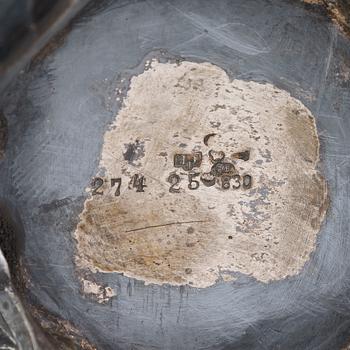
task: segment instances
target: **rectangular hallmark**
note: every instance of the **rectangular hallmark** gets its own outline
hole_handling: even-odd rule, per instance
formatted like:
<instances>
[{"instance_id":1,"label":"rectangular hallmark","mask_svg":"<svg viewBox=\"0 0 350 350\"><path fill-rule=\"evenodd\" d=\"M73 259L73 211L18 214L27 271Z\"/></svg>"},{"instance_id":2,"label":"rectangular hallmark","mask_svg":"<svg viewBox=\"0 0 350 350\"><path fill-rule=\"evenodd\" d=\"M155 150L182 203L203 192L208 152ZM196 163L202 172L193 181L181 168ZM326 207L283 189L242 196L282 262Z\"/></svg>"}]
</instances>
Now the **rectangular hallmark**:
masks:
<instances>
[{"instance_id":1,"label":"rectangular hallmark","mask_svg":"<svg viewBox=\"0 0 350 350\"><path fill-rule=\"evenodd\" d=\"M202 162L202 152L196 152L192 154L175 154L174 157L174 167L178 168L182 168L183 170L188 171L192 170L193 168L200 167Z\"/></svg>"}]
</instances>

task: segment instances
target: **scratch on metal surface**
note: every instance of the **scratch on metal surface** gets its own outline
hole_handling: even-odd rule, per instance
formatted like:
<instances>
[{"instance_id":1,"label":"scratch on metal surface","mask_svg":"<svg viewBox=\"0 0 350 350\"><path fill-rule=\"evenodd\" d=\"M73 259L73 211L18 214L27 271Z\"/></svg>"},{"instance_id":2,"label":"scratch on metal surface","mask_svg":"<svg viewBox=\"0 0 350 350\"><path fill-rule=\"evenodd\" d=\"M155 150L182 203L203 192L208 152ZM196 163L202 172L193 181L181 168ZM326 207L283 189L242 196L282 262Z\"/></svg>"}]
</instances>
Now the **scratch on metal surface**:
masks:
<instances>
[{"instance_id":1,"label":"scratch on metal surface","mask_svg":"<svg viewBox=\"0 0 350 350\"><path fill-rule=\"evenodd\" d=\"M196 29L200 30L202 33L195 36L176 46L176 47L180 47L200 38L207 37L216 41L233 50L249 55L256 55L266 53L270 51L268 45L260 34L244 24L240 23L230 22L218 25L215 24L206 18L189 12L190 13L185 12L168 2L168 5L176 10L184 17L190 21L192 25L194 25ZM226 30L234 28L236 30Z\"/></svg>"},{"instance_id":2,"label":"scratch on metal surface","mask_svg":"<svg viewBox=\"0 0 350 350\"><path fill-rule=\"evenodd\" d=\"M198 223L207 222L209 221L199 220L191 220L193 221L174 222L163 224L156 225L152 225L144 227L134 229L125 231L125 233L133 232L138 231L154 228L158 228L168 226L175 225L179 225L193 223Z\"/></svg>"},{"instance_id":3,"label":"scratch on metal surface","mask_svg":"<svg viewBox=\"0 0 350 350\"><path fill-rule=\"evenodd\" d=\"M331 62L333 57L334 47L336 43L337 39L337 35L338 35L336 30L337 29L332 26L331 25L330 32L331 36L330 38L330 42L328 55L326 61L324 76L321 82L320 83L321 86L317 99L316 113L318 114L322 105L322 100L325 92L327 81L327 79L330 67Z\"/></svg>"}]
</instances>

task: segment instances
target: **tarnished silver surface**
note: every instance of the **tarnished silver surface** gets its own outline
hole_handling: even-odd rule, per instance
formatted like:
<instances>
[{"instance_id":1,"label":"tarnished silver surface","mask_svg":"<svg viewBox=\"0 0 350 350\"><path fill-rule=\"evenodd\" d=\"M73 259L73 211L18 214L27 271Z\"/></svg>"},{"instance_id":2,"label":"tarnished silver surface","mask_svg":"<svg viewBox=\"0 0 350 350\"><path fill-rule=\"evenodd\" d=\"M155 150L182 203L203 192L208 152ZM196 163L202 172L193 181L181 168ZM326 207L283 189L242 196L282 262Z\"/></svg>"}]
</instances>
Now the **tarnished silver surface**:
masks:
<instances>
[{"instance_id":1,"label":"tarnished silver surface","mask_svg":"<svg viewBox=\"0 0 350 350\"><path fill-rule=\"evenodd\" d=\"M60 46L43 54L28 67L6 91L1 102L3 113L7 120L8 138L5 155L0 164L0 196L16 208L25 233L22 255L27 305L48 333L73 335L86 348L91 344L100 349L340 349L346 346L350 337L349 286L349 181L350 41L317 7L286 0L282 1L253 0L247 1L147 1L106 1L92 3L72 24ZM104 273L77 269L75 231L86 200L92 194L85 190L98 173L105 135L122 106L115 91L124 99L132 77L144 72L145 61L154 59L164 62L208 62L222 68L231 79L271 84L287 92L306 106L315 118L320 142L320 168L328 184L330 205L310 259L296 275L266 283L244 273L238 273L235 280L221 279L208 288L152 284L116 273ZM54 329L52 320L61 325L61 330ZM206 138L207 145L214 141Z\"/></svg>"}]
</instances>

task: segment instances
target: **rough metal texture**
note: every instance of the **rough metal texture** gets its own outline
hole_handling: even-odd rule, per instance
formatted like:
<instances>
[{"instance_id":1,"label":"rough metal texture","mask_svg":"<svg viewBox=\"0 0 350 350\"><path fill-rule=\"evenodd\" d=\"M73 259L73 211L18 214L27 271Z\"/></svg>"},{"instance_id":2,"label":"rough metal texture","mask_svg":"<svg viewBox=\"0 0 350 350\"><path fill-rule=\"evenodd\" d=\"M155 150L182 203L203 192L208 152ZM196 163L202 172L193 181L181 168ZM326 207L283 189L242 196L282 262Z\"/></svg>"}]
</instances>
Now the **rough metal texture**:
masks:
<instances>
[{"instance_id":1,"label":"rough metal texture","mask_svg":"<svg viewBox=\"0 0 350 350\"><path fill-rule=\"evenodd\" d=\"M318 5L324 8L327 12L330 18L348 35L350 35L350 2L347 0L301 0L306 3L314 5Z\"/></svg>"},{"instance_id":2,"label":"rough metal texture","mask_svg":"<svg viewBox=\"0 0 350 350\"><path fill-rule=\"evenodd\" d=\"M349 73L350 42L327 18L297 2L284 0L216 1L130 1L97 2L97 8L92 6L74 23L65 43L43 61L30 68L3 97L4 113L8 120L9 136L7 155L0 165L0 196L9 199L18 209L26 233L24 257L30 278L29 300L61 318L68 320L100 349L340 349L350 336L349 283L349 211L350 89ZM104 286L110 286L117 294L106 303L100 303L81 293L80 276L76 274L74 264L75 245L72 235L88 194L84 190L97 173L104 135L120 108L114 89L121 76L130 76L142 72L145 57L162 57L161 51L193 61L210 62L224 69L230 77L270 83L289 92L304 103L315 116L321 144L321 168L328 182L331 203L329 213L319 234L316 249L299 275L275 282L262 283L243 275L230 282L222 281L209 288L178 287L150 285L117 274L85 273L83 277ZM125 95L126 82L121 93ZM265 49L260 53L262 41Z\"/></svg>"}]
</instances>

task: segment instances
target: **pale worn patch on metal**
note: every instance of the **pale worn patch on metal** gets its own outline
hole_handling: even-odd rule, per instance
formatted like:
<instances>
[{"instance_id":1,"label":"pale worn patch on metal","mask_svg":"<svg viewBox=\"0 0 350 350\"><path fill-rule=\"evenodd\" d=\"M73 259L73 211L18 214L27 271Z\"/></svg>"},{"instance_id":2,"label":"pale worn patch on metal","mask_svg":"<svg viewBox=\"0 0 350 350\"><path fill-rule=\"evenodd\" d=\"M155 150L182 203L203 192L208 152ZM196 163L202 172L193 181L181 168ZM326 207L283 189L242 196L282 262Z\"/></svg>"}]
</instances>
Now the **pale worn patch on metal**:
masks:
<instances>
[{"instance_id":1,"label":"pale worn patch on metal","mask_svg":"<svg viewBox=\"0 0 350 350\"><path fill-rule=\"evenodd\" d=\"M186 61L179 64L153 62L144 73L132 78L126 99L113 125L105 135L100 164L101 174L94 177L75 235L77 242L77 266L107 272L116 272L151 283L178 285L189 284L196 287L209 287L220 278L227 280L227 273L240 272L252 276L262 282L281 279L298 273L314 250L316 240L327 206L327 189L325 181L316 168L319 158L319 143L314 118L306 107L288 93L271 85L230 79L222 69L209 63L195 63Z\"/></svg>"},{"instance_id":2,"label":"pale worn patch on metal","mask_svg":"<svg viewBox=\"0 0 350 350\"><path fill-rule=\"evenodd\" d=\"M97 282L90 281L86 279L81 279L82 292L85 296L86 295L90 296L99 303L107 303L111 298L116 296L116 293L111 287L107 286L103 286L96 283Z\"/></svg>"}]
</instances>

